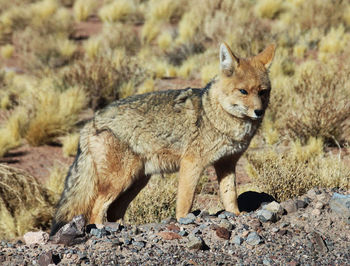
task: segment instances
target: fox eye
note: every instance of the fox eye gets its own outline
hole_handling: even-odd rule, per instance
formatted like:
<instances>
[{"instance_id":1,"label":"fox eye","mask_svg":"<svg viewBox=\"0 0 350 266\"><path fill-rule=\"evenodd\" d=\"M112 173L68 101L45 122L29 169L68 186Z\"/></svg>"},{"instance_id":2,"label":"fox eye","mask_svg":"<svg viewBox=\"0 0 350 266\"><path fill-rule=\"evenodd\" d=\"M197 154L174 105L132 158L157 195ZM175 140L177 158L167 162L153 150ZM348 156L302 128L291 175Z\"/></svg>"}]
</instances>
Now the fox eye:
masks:
<instances>
[{"instance_id":1,"label":"fox eye","mask_svg":"<svg viewBox=\"0 0 350 266\"><path fill-rule=\"evenodd\" d=\"M259 96L265 95L268 91L267 89L263 89L265 90L260 90L258 93Z\"/></svg>"},{"instance_id":2,"label":"fox eye","mask_svg":"<svg viewBox=\"0 0 350 266\"><path fill-rule=\"evenodd\" d=\"M239 90L242 94L247 95L249 93L247 91L243 89L239 89Z\"/></svg>"}]
</instances>

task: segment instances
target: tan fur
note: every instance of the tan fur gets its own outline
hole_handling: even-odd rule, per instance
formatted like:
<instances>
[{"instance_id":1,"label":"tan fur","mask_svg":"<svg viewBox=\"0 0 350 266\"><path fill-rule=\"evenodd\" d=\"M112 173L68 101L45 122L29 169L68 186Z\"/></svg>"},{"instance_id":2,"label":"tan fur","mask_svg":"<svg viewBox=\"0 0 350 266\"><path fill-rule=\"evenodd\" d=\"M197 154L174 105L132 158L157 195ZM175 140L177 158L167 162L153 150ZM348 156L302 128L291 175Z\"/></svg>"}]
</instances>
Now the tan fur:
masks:
<instances>
[{"instance_id":1,"label":"tan fur","mask_svg":"<svg viewBox=\"0 0 350 266\"><path fill-rule=\"evenodd\" d=\"M239 214L235 176L235 165L239 158L247 148L260 124L269 100L270 88L268 69L273 56L274 46L270 46L257 56L243 60L234 55L226 43L220 46L220 58L221 74L217 81L213 82L203 89L188 89L173 91L157 92L134 96L115 102L97 113L92 121L86 124L81 133L78 153L66 179L65 188L58 206L53 225L52 234L76 215L83 214L90 223L102 223L107 220L114 221L123 217L128 205L146 184L152 174L174 172L179 170L179 180L176 218L184 217L190 211L197 183L204 169L210 165L214 165L220 186L220 195L226 210Z\"/></svg>"}]
</instances>

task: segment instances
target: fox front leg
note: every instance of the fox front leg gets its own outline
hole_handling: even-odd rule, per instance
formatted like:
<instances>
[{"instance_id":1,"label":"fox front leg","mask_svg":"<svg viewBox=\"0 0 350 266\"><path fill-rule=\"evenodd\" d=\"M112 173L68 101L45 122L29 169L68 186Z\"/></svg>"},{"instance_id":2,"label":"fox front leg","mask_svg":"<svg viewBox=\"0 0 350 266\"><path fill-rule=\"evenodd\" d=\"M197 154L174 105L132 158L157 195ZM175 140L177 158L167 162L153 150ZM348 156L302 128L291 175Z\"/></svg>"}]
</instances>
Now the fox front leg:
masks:
<instances>
[{"instance_id":1,"label":"fox front leg","mask_svg":"<svg viewBox=\"0 0 350 266\"><path fill-rule=\"evenodd\" d=\"M202 170L198 163L193 158L190 157L182 159L180 166L179 177L176 211L176 218L178 219L184 217L188 214L191 209L194 197L195 189L201 174Z\"/></svg>"},{"instance_id":2,"label":"fox front leg","mask_svg":"<svg viewBox=\"0 0 350 266\"><path fill-rule=\"evenodd\" d=\"M240 213L237 200L237 192L236 183L235 168L237 160L224 160L218 162L214 165L218 179L220 192L220 197L226 211L231 212L238 216Z\"/></svg>"}]
</instances>

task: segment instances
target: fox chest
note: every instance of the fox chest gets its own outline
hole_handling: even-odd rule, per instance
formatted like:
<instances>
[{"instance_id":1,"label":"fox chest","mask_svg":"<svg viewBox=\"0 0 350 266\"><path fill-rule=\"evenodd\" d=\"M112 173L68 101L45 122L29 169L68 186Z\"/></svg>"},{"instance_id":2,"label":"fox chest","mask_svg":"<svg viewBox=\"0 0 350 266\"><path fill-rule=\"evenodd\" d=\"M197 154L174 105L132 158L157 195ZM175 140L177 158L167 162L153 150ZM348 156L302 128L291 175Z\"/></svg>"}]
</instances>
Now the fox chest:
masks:
<instances>
[{"instance_id":1,"label":"fox chest","mask_svg":"<svg viewBox=\"0 0 350 266\"><path fill-rule=\"evenodd\" d=\"M253 137L258 127L247 124L242 130L237 133L230 135L222 135L217 137L215 142L214 140L212 149L213 151L210 162L212 163L224 157L235 155L240 155L245 152L249 145L251 140Z\"/></svg>"}]
</instances>

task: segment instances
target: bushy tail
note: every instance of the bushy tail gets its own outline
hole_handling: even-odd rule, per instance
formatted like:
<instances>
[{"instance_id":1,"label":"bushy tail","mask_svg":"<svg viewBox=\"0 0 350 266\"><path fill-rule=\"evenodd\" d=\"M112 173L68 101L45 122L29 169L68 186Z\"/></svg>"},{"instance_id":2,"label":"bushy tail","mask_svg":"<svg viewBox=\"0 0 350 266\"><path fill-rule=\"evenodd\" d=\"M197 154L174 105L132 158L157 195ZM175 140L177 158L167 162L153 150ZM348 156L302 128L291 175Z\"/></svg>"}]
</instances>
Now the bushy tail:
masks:
<instances>
[{"instance_id":1,"label":"bushy tail","mask_svg":"<svg viewBox=\"0 0 350 266\"><path fill-rule=\"evenodd\" d=\"M71 220L74 216L82 214L88 220L91 212L93 201L96 195L95 191L96 187L95 185L96 181L96 173L92 156L89 150L89 140L90 126L88 123L81 132L77 154L75 160L71 166L67 175L63 192L57 206L57 209L52 224L50 236L52 236L63 226Z\"/></svg>"}]
</instances>

